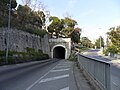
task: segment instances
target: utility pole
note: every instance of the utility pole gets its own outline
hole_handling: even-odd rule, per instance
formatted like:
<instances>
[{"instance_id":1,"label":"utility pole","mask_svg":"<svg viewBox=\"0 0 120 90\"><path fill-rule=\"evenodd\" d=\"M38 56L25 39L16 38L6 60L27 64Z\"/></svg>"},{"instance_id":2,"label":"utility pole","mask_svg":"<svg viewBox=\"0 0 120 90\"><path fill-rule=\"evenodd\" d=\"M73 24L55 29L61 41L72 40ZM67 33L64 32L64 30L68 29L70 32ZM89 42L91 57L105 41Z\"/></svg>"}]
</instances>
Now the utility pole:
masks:
<instances>
[{"instance_id":1,"label":"utility pole","mask_svg":"<svg viewBox=\"0 0 120 90\"><path fill-rule=\"evenodd\" d=\"M101 48L101 35L100 37L100 50Z\"/></svg>"},{"instance_id":2,"label":"utility pole","mask_svg":"<svg viewBox=\"0 0 120 90\"><path fill-rule=\"evenodd\" d=\"M6 36L7 34L6 39L7 42L6 45L7 43L6 48L6 63L8 63L8 58L9 46L9 35L10 27L10 23L11 11L11 0L10 0L8 5L9 9L8 24L8 28L6 32Z\"/></svg>"}]
</instances>

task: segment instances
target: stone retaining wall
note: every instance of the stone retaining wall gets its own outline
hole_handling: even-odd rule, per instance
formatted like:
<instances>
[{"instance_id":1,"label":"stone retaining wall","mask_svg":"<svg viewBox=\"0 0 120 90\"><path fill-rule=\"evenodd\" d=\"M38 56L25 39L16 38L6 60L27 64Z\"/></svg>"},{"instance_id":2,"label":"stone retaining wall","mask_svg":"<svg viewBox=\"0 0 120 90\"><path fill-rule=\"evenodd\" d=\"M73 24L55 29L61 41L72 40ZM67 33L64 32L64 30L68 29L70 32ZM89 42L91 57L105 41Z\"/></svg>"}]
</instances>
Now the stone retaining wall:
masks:
<instances>
[{"instance_id":1,"label":"stone retaining wall","mask_svg":"<svg viewBox=\"0 0 120 90\"><path fill-rule=\"evenodd\" d=\"M15 29L11 29L9 33L9 50L21 52L25 52L27 47L32 48L36 49L34 50L39 50L39 49L43 51L45 53L49 55L50 55L50 53L49 40L48 35L44 35L44 37L36 36L38 35L30 34L30 33ZM6 48L6 42L7 44L6 37L6 32L7 28L0 28L0 50L5 50Z\"/></svg>"}]
</instances>

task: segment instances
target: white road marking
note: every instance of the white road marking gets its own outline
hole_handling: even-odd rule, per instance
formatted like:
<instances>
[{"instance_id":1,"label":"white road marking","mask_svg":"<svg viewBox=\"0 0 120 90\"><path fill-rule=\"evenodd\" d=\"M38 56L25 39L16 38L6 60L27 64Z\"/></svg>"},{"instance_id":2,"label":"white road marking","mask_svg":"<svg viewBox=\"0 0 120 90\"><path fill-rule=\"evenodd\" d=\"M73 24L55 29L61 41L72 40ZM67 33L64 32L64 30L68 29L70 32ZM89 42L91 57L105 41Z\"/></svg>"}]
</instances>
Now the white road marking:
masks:
<instances>
[{"instance_id":1,"label":"white road marking","mask_svg":"<svg viewBox=\"0 0 120 90\"><path fill-rule=\"evenodd\" d=\"M38 83L41 83L46 82L59 79L64 78L70 77L69 76L69 74L65 74L67 75L63 75L54 77L43 79Z\"/></svg>"},{"instance_id":2,"label":"white road marking","mask_svg":"<svg viewBox=\"0 0 120 90\"><path fill-rule=\"evenodd\" d=\"M29 90L36 84L41 80L47 75L51 72L51 70L53 70L58 64L54 67L49 71L40 78L27 88L25 89L28 90Z\"/></svg>"},{"instance_id":3,"label":"white road marking","mask_svg":"<svg viewBox=\"0 0 120 90\"><path fill-rule=\"evenodd\" d=\"M51 72L57 72L70 70L69 68L67 69L61 69L55 70L51 70Z\"/></svg>"},{"instance_id":4,"label":"white road marking","mask_svg":"<svg viewBox=\"0 0 120 90\"><path fill-rule=\"evenodd\" d=\"M56 68L67 68L65 67L69 68L72 66L56 66Z\"/></svg>"},{"instance_id":5,"label":"white road marking","mask_svg":"<svg viewBox=\"0 0 120 90\"><path fill-rule=\"evenodd\" d=\"M69 90L69 87L65 87L67 88L59 89L62 90Z\"/></svg>"},{"instance_id":6,"label":"white road marking","mask_svg":"<svg viewBox=\"0 0 120 90\"><path fill-rule=\"evenodd\" d=\"M9 66L1 66L5 68Z\"/></svg>"},{"instance_id":7,"label":"white road marking","mask_svg":"<svg viewBox=\"0 0 120 90\"><path fill-rule=\"evenodd\" d=\"M114 82L112 80L112 82L115 86L119 86Z\"/></svg>"},{"instance_id":8,"label":"white road marking","mask_svg":"<svg viewBox=\"0 0 120 90\"><path fill-rule=\"evenodd\" d=\"M64 63L62 64L57 64L60 65L69 65L71 63Z\"/></svg>"}]
</instances>

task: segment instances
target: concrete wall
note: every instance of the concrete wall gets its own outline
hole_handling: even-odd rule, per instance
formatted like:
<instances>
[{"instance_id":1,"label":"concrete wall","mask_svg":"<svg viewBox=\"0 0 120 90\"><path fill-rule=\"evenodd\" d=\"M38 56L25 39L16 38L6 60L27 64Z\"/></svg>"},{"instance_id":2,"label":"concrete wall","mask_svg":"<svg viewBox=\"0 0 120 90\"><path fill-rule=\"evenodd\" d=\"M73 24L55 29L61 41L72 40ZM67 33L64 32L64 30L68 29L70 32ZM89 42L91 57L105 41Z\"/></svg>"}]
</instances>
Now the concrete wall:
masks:
<instances>
[{"instance_id":1,"label":"concrete wall","mask_svg":"<svg viewBox=\"0 0 120 90\"><path fill-rule=\"evenodd\" d=\"M26 47L33 48L36 50L43 50L43 52L49 54L50 56L50 52L49 41L48 35L46 35L43 37L42 37L32 34L19 30L13 29L11 29L9 35L10 35L9 38L10 42L9 43L9 50L17 51L20 52L24 52L26 51ZM0 28L0 50L5 50L6 48L6 32L7 28Z\"/></svg>"},{"instance_id":2,"label":"concrete wall","mask_svg":"<svg viewBox=\"0 0 120 90\"><path fill-rule=\"evenodd\" d=\"M51 54L51 58L53 58L53 52L54 48L60 46L64 48L65 48L65 59L68 59L71 53L71 39L69 38L57 38L53 39L49 39L50 47Z\"/></svg>"}]
</instances>

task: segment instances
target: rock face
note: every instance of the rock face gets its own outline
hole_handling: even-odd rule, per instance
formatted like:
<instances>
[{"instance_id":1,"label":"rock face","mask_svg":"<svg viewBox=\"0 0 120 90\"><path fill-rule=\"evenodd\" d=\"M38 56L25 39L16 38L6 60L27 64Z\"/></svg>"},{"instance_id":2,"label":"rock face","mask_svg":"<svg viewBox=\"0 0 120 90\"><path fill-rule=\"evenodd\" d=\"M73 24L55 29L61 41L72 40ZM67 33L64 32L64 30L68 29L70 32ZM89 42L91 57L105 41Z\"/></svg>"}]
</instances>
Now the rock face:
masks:
<instances>
[{"instance_id":1,"label":"rock face","mask_svg":"<svg viewBox=\"0 0 120 90\"><path fill-rule=\"evenodd\" d=\"M21 52L25 52L27 47L32 48L36 50L41 50L45 53L49 55L50 55L50 53L49 40L48 35L44 35L44 37L42 37L32 34L19 30L13 29L12 28L9 32L9 50ZM6 34L7 28L0 28L0 50L5 50L6 48L7 41L6 38L7 35Z\"/></svg>"}]
</instances>

